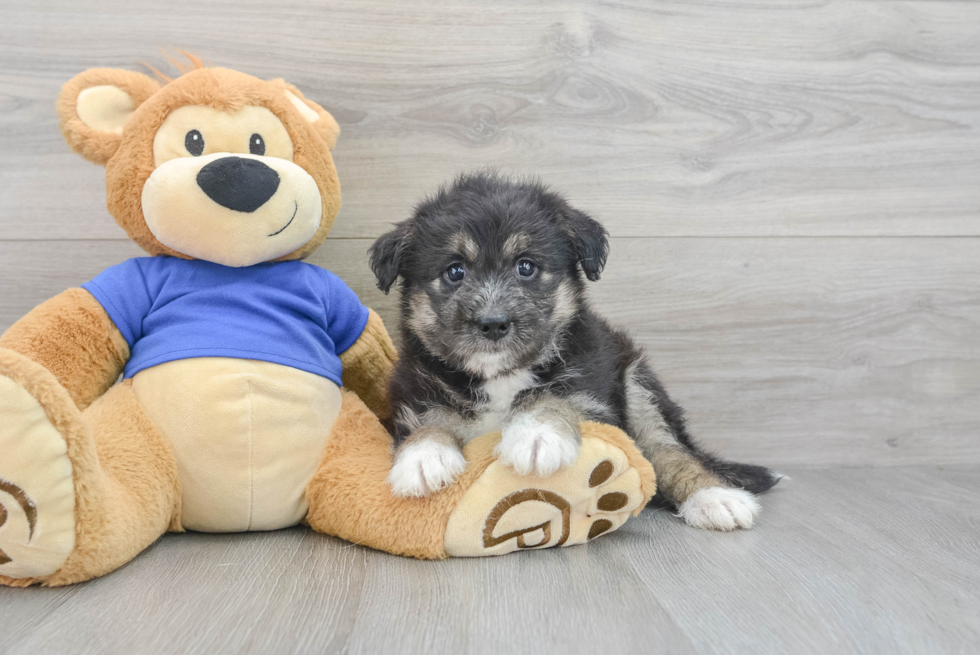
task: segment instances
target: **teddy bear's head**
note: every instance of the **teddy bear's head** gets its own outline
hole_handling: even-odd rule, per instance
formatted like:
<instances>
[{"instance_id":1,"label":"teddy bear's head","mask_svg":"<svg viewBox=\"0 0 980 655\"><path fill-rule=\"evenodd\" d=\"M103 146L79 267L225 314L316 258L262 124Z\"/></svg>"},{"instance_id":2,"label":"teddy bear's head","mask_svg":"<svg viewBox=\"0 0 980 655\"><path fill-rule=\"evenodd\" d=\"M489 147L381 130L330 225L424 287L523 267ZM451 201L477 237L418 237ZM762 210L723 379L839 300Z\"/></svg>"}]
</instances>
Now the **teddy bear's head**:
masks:
<instances>
[{"instance_id":1,"label":"teddy bear's head","mask_svg":"<svg viewBox=\"0 0 980 655\"><path fill-rule=\"evenodd\" d=\"M112 69L89 69L66 83L58 99L58 111L65 138L75 151L95 163L106 165L108 210L136 243L152 255L166 254L238 267L269 261L300 259L320 246L340 209L340 187L330 152L340 131L332 116L283 80L264 81L229 69L199 67L163 85L141 73Z\"/></svg>"}]
</instances>

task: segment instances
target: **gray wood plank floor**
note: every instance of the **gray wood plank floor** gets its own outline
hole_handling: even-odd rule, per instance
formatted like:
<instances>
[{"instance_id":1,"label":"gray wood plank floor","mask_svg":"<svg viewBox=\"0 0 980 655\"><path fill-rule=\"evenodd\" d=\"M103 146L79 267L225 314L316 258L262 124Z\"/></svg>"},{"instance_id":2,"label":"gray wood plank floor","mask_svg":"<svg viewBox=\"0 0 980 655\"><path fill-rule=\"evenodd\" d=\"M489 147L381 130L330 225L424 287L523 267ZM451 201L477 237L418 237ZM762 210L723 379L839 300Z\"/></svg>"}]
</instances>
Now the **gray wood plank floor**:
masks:
<instances>
[{"instance_id":1,"label":"gray wood plank floor","mask_svg":"<svg viewBox=\"0 0 980 655\"><path fill-rule=\"evenodd\" d=\"M980 470L976 467L923 467L789 471L791 479L764 497L765 511L756 529L726 535L690 529L664 511L648 511L618 532L584 546L496 558L420 562L379 553L302 529L239 535L168 534L132 563L107 577L65 589L0 589L0 651L7 655L65 653L490 653L972 653L980 646Z\"/></svg>"}]
</instances>

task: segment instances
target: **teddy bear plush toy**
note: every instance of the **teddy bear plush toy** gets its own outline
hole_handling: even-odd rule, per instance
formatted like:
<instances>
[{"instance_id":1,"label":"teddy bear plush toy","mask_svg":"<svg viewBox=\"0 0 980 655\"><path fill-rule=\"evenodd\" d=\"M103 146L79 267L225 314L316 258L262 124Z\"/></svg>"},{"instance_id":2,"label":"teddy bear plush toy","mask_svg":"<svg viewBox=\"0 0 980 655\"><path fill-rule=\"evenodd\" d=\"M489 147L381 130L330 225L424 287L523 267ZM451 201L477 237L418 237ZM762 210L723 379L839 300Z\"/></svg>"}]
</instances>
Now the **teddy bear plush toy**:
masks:
<instances>
[{"instance_id":1,"label":"teddy bear plush toy","mask_svg":"<svg viewBox=\"0 0 980 655\"><path fill-rule=\"evenodd\" d=\"M57 107L66 141L80 155L106 167L108 210L123 229L150 256L128 260L36 307L0 337L0 583L16 586L69 584L102 575L126 563L167 531L266 531L304 523L312 529L393 553L424 558L488 555L579 543L615 529L647 502L654 491L653 470L623 433L606 425L584 424L581 456L575 465L548 478L524 478L494 460L492 452L500 433L483 436L467 445L468 470L456 485L426 499L394 498L385 479L391 464L391 441L381 422L387 412L387 379L397 355L383 324L334 273L300 261L324 241L340 207L340 188L331 154L340 130L331 115L283 80L264 81L233 70L198 67L166 83L127 70L91 69L73 78L61 91Z\"/></svg>"}]
</instances>

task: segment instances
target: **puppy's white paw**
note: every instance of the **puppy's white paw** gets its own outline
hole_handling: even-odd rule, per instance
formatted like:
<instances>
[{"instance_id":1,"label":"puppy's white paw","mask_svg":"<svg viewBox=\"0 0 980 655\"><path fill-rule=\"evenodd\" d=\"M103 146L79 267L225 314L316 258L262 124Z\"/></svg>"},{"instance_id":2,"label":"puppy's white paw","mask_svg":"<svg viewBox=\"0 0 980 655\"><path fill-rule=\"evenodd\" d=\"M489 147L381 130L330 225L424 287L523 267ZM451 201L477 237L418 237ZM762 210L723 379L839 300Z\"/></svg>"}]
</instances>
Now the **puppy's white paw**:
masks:
<instances>
[{"instance_id":1,"label":"puppy's white paw","mask_svg":"<svg viewBox=\"0 0 980 655\"><path fill-rule=\"evenodd\" d=\"M458 448L432 441L421 441L403 446L398 449L388 480L394 495L402 497L423 497L449 486L463 473L466 467L466 461L462 453Z\"/></svg>"},{"instance_id":2,"label":"puppy's white paw","mask_svg":"<svg viewBox=\"0 0 980 655\"><path fill-rule=\"evenodd\" d=\"M754 495L746 490L720 487L709 487L700 490L689 497L678 509L678 515L690 525L694 527L724 531L729 531L739 528L747 529L752 527L754 517L761 511L761 506Z\"/></svg>"},{"instance_id":3,"label":"puppy's white paw","mask_svg":"<svg viewBox=\"0 0 980 655\"><path fill-rule=\"evenodd\" d=\"M494 451L499 460L512 467L518 474L545 477L550 475L562 468L572 465L579 458L580 442L572 436L559 433L553 426L538 420L532 415L526 414L518 417L503 428L501 440Z\"/></svg>"}]
</instances>

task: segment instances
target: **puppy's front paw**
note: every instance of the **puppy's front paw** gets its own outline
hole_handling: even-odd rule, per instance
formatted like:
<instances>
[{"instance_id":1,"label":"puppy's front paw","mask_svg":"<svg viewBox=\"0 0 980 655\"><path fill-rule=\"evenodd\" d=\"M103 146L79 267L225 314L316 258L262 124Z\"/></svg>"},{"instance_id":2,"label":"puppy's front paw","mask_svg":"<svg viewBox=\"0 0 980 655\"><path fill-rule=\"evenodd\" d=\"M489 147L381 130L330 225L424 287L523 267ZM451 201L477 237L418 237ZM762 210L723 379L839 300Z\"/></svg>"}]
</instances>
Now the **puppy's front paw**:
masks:
<instances>
[{"instance_id":1,"label":"puppy's front paw","mask_svg":"<svg viewBox=\"0 0 980 655\"><path fill-rule=\"evenodd\" d=\"M393 465L388 477L388 481L394 494L401 497L423 497L449 486L462 474L466 467L466 461L461 451L449 445L431 441L420 441L402 446L397 451Z\"/></svg>"},{"instance_id":2,"label":"puppy's front paw","mask_svg":"<svg viewBox=\"0 0 980 655\"><path fill-rule=\"evenodd\" d=\"M503 428L501 440L494 451L499 460L510 466L519 474L546 477L560 469L572 465L577 460L580 448L579 440L573 435L562 434L551 425L540 421L528 413L518 417Z\"/></svg>"},{"instance_id":3,"label":"puppy's front paw","mask_svg":"<svg viewBox=\"0 0 980 655\"><path fill-rule=\"evenodd\" d=\"M759 512L761 508L755 496L746 490L720 487L708 487L695 492L678 508L678 516L682 517L688 524L694 527L724 531L729 531L739 528L747 529L752 527L754 518Z\"/></svg>"}]
</instances>

